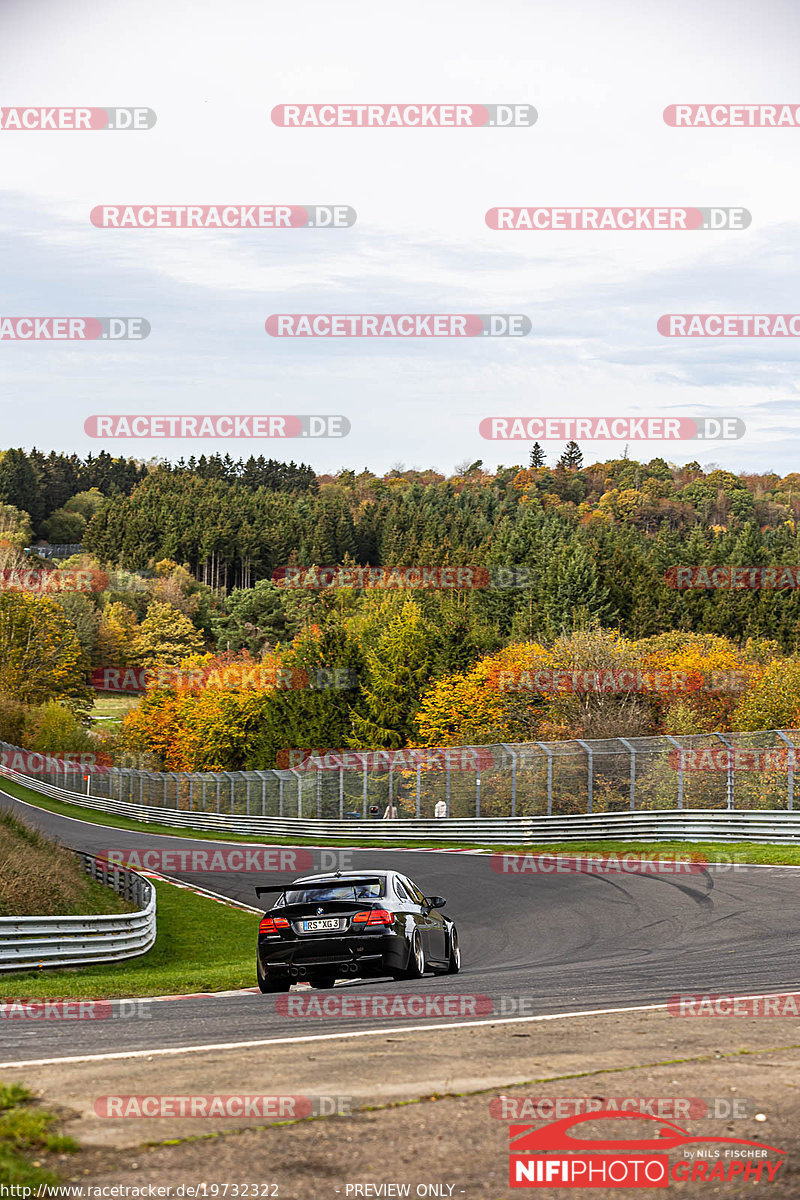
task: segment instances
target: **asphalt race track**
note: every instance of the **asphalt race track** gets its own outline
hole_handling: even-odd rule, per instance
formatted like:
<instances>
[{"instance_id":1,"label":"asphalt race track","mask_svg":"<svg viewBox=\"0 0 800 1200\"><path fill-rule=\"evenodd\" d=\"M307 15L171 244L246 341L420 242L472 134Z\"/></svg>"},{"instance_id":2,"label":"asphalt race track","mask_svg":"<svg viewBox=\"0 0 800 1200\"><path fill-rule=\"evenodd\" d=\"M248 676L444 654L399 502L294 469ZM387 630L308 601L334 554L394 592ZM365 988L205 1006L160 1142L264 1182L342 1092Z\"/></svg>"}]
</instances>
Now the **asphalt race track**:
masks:
<instances>
[{"instance_id":1,"label":"asphalt race track","mask_svg":"<svg viewBox=\"0 0 800 1200\"><path fill-rule=\"evenodd\" d=\"M729 865L684 875L562 873L517 875L494 872L489 855L393 850L355 850L343 869L399 868L429 893L443 894L460 933L464 968L458 976L428 976L417 982L378 981L339 983L335 990L353 996L407 994L491 996L492 1016L449 1018L493 1022L507 1018L663 1003L677 993L754 993L796 989L800 979L800 869ZM348 1031L431 1025L430 1016L377 1022L374 1016L312 1017L278 1015L275 997L245 992L173 999L151 1004L149 1020L3 1022L0 1065L31 1060L339 1034ZM217 844L102 827L19 804L21 815L69 846L93 853L112 847L213 849ZM250 905L257 904L253 890L257 883L282 882L309 871L280 875L172 873L177 877ZM0 805L15 809L17 802L0 792ZM329 996L303 988L303 995ZM254 913L254 959L257 919Z\"/></svg>"}]
</instances>

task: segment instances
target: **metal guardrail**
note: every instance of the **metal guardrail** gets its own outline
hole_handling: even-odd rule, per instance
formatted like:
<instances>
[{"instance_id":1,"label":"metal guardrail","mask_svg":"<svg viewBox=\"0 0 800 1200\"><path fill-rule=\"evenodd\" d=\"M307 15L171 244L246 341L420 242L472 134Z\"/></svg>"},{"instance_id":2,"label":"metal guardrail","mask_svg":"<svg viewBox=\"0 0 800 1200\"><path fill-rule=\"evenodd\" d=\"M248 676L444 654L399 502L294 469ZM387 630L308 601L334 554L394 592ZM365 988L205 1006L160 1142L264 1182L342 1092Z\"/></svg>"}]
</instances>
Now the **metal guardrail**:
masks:
<instances>
[{"instance_id":1,"label":"metal guardrail","mask_svg":"<svg viewBox=\"0 0 800 1200\"><path fill-rule=\"evenodd\" d=\"M774 809L744 810L712 809L669 809L505 818L484 818L417 820L310 820L197 812L139 805L71 792L2 767L1 775L51 798L148 823L164 824L178 831L183 829L265 837L339 839L343 841L426 841L504 845L516 845L595 840L646 841L671 840L800 844L800 810Z\"/></svg>"},{"instance_id":2,"label":"metal guardrail","mask_svg":"<svg viewBox=\"0 0 800 1200\"><path fill-rule=\"evenodd\" d=\"M112 888L119 895L137 904L138 910L130 913L66 916L0 917L0 971L24 970L33 967L60 967L121 960L144 954L156 941L156 892L150 882L131 870L104 863L87 854L79 853L84 870L94 880Z\"/></svg>"},{"instance_id":3,"label":"metal guardrail","mask_svg":"<svg viewBox=\"0 0 800 1200\"><path fill-rule=\"evenodd\" d=\"M45 559L61 559L71 557L75 555L83 553L83 546L80 544L44 544L46 545L33 546L24 548L24 553L28 554L32 554Z\"/></svg>"}]
</instances>

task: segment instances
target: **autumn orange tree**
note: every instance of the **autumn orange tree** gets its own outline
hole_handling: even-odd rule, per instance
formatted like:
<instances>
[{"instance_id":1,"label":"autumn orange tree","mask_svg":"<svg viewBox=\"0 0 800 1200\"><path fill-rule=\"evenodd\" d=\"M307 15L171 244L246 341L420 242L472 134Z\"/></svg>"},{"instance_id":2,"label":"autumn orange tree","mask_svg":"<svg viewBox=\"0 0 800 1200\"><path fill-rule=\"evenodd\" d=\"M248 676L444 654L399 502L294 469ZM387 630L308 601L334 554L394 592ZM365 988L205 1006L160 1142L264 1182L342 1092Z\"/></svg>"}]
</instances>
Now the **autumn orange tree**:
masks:
<instances>
[{"instance_id":1,"label":"autumn orange tree","mask_svg":"<svg viewBox=\"0 0 800 1200\"><path fill-rule=\"evenodd\" d=\"M64 610L55 600L47 596L36 596L23 592L0 592L0 693L26 704L39 705L51 700L61 700L76 711L88 710L91 700L91 692L86 681L88 666L77 635Z\"/></svg>"}]
</instances>

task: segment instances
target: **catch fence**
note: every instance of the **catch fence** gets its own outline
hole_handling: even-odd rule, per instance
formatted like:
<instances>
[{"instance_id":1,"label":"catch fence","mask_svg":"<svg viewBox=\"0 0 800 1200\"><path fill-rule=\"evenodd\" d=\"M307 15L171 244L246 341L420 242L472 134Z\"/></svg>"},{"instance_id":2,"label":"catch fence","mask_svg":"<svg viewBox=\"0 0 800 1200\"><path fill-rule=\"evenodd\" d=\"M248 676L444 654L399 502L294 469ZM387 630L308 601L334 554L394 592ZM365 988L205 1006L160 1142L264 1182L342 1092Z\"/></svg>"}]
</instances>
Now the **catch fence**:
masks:
<instances>
[{"instance_id":1,"label":"catch fence","mask_svg":"<svg viewBox=\"0 0 800 1200\"><path fill-rule=\"evenodd\" d=\"M65 791L145 808L246 817L364 821L383 818L387 810L406 820L510 818L672 810L793 810L800 730L773 730L732 733L520 743L396 751L348 751L293 758L294 766L286 769L212 772L153 772L136 768L84 765L65 756L38 756L0 742L4 767Z\"/></svg>"}]
</instances>

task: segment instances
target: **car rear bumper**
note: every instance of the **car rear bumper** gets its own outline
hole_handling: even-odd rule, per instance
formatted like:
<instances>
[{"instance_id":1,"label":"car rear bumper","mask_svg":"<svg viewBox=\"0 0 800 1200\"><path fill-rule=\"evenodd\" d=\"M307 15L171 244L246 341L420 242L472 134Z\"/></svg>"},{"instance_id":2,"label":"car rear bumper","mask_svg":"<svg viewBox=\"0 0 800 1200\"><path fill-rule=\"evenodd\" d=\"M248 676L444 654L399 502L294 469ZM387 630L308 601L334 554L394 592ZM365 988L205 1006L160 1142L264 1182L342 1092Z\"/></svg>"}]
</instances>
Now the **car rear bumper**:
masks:
<instances>
[{"instance_id":1,"label":"car rear bumper","mask_svg":"<svg viewBox=\"0 0 800 1200\"><path fill-rule=\"evenodd\" d=\"M288 974L295 979L326 970L334 971L338 974L356 974L369 970L376 973L405 969L409 951L404 938L396 934L383 933L366 935L319 938L314 937L270 939L259 939L258 954L262 972L277 976Z\"/></svg>"}]
</instances>

